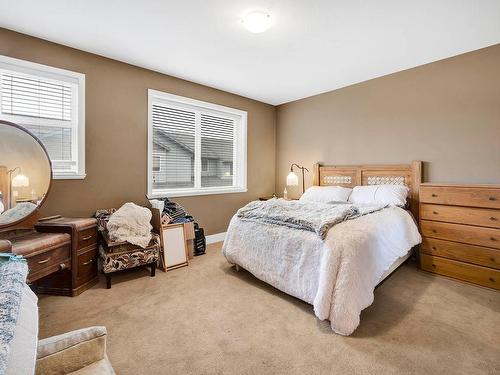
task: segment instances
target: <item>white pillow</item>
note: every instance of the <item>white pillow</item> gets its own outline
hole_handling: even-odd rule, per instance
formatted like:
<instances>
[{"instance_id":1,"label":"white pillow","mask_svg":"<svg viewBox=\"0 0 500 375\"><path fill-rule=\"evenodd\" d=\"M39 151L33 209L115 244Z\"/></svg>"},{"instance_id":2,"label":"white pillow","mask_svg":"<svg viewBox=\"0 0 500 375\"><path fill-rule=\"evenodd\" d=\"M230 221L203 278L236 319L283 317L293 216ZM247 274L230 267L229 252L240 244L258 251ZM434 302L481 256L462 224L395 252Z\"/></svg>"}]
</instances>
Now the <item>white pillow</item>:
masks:
<instances>
[{"instance_id":1,"label":"white pillow","mask_svg":"<svg viewBox=\"0 0 500 375\"><path fill-rule=\"evenodd\" d=\"M370 204L381 204L394 205L404 207L406 204L409 188L403 185L372 185L368 186L355 186L349 198L349 202L353 203Z\"/></svg>"},{"instance_id":2,"label":"white pillow","mask_svg":"<svg viewBox=\"0 0 500 375\"><path fill-rule=\"evenodd\" d=\"M308 188L305 192L300 198L301 201L310 201L323 203L336 202L347 202L352 190L351 188L346 188L338 186L313 186Z\"/></svg>"}]
</instances>

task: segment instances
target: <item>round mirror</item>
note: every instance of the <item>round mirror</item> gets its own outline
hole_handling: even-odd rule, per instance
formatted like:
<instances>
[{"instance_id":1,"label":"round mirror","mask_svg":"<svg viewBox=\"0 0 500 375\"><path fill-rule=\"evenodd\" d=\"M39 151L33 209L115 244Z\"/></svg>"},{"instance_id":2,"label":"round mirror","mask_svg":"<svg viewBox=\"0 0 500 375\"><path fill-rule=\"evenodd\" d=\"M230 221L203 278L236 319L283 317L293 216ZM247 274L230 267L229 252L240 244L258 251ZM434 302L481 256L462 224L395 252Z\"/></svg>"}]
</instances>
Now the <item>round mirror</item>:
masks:
<instances>
[{"instance_id":1,"label":"round mirror","mask_svg":"<svg viewBox=\"0 0 500 375\"><path fill-rule=\"evenodd\" d=\"M28 218L43 203L50 187L52 173L50 160L46 150L38 138L24 128L12 123L0 120L0 228L2 228L16 224Z\"/></svg>"}]
</instances>

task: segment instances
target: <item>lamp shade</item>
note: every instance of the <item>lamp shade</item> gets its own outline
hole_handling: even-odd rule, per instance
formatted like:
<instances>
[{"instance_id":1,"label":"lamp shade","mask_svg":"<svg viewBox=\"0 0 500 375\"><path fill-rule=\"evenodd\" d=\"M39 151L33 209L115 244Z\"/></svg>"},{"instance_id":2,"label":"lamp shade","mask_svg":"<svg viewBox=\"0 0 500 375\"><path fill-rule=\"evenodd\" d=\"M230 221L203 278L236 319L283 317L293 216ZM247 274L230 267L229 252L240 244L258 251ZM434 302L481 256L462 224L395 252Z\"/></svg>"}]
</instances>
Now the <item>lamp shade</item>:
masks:
<instances>
[{"instance_id":1,"label":"lamp shade","mask_svg":"<svg viewBox=\"0 0 500 375\"><path fill-rule=\"evenodd\" d=\"M16 176L12 178L12 186L15 187L25 187L29 186L29 178L26 176L22 174L17 174Z\"/></svg>"},{"instance_id":2,"label":"lamp shade","mask_svg":"<svg viewBox=\"0 0 500 375\"><path fill-rule=\"evenodd\" d=\"M287 186L297 186L298 184L298 177L292 170L287 176L286 182Z\"/></svg>"}]
</instances>

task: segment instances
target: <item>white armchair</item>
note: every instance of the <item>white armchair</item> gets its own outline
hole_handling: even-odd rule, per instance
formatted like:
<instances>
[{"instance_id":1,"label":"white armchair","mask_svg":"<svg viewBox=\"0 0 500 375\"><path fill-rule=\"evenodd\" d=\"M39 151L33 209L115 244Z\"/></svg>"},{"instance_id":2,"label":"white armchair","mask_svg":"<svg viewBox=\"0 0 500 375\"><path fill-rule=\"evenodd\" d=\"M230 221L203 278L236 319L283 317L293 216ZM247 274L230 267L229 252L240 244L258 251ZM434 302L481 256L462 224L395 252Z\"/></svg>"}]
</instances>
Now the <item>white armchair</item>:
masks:
<instances>
[{"instance_id":1,"label":"white armchair","mask_svg":"<svg viewBox=\"0 0 500 375\"><path fill-rule=\"evenodd\" d=\"M38 316L37 297L26 285L23 292L20 312L11 344L10 354L6 370L6 375L58 375L67 374L88 375L92 374L107 375L115 374L106 354L106 328L100 326L81 329L37 341L38 329Z\"/></svg>"},{"instance_id":2,"label":"white armchair","mask_svg":"<svg viewBox=\"0 0 500 375\"><path fill-rule=\"evenodd\" d=\"M69 374L88 374L111 375L115 373L106 355L106 327L96 326L77 330L40 340L38 343L36 367L36 374L50 375Z\"/></svg>"}]
</instances>

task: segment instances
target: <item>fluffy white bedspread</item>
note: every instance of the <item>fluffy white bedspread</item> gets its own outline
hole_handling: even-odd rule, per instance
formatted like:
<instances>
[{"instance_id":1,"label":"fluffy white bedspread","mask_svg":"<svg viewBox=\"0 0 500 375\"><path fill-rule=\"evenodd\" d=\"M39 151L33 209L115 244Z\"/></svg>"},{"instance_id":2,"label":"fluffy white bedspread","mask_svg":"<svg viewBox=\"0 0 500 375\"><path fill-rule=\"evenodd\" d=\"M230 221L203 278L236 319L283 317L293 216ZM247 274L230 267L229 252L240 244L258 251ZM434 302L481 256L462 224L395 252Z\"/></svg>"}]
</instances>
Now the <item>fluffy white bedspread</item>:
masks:
<instances>
[{"instance_id":1,"label":"fluffy white bedspread","mask_svg":"<svg viewBox=\"0 0 500 375\"><path fill-rule=\"evenodd\" d=\"M414 220L408 212L398 207L389 207L380 211L338 224L331 229L324 241L314 233L282 226L242 220L235 215L231 220L222 251L227 260L244 268L260 279L289 294L313 305L315 314L321 320L329 319L333 332L344 335L350 335L359 325L361 311L372 303L374 298L374 289L384 272L400 257L406 255L411 248L422 241Z\"/></svg>"},{"instance_id":2,"label":"fluffy white bedspread","mask_svg":"<svg viewBox=\"0 0 500 375\"><path fill-rule=\"evenodd\" d=\"M112 214L107 224L107 228L110 239L117 242L124 241L137 245L143 248L147 247L151 239L151 233L152 227L150 223L152 215L150 210L130 202L125 204Z\"/></svg>"}]
</instances>

